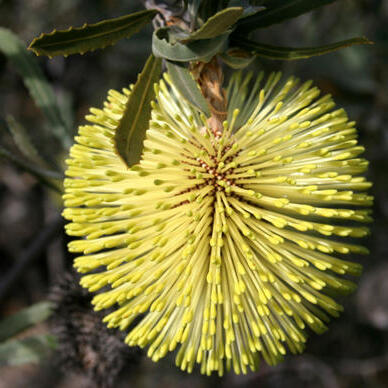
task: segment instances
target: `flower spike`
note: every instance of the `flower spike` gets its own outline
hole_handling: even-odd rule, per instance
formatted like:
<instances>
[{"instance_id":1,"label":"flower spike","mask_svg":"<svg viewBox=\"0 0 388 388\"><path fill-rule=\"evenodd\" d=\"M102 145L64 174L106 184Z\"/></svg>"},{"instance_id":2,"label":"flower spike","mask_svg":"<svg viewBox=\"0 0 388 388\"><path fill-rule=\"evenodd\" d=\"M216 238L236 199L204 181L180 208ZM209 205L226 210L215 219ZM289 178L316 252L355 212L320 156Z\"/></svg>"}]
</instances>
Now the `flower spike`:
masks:
<instances>
[{"instance_id":1,"label":"flower spike","mask_svg":"<svg viewBox=\"0 0 388 388\"><path fill-rule=\"evenodd\" d=\"M177 348L176 364L190 373L197 363L204 374L232 369L238 374L257 369L262 358L270 365L276 365L287 352L298 353L304 349L307 327L318 333L325 332L330 315L336 317L343 308L330 296L354 291L354 284L340 275L360 275L361 266L342 258L349 253L364 254L366 249L345 239L364 237L369 231L363 224L370 221L371 196L365 192L372 185L361 176L369 163L360 157L364 149L358 144L355 122L349 121L344 109L336 109L331 96L321 96L318 88L292 77L282 83L279 72L253 79L251 74L235 73L227 88L228 115L221 132L212 130L206 118L187 103L167 77L156 86L156 95L141 162L129 169L115 152L114 134L131 90L110 91L103 110L93 109L87 118L90 124L81 127L67 163L64 217L70 221L66 228L68 234L79 238L69 244L70 251L81 254L75 260L75 266L83 275L81 285L98 294L92 300L96 310L116 307L104 320L108 326L126 330L137 317L143 317L126 337L127 344L148 347L148 356L156 361Z\"/></svg>"}]
</instances>

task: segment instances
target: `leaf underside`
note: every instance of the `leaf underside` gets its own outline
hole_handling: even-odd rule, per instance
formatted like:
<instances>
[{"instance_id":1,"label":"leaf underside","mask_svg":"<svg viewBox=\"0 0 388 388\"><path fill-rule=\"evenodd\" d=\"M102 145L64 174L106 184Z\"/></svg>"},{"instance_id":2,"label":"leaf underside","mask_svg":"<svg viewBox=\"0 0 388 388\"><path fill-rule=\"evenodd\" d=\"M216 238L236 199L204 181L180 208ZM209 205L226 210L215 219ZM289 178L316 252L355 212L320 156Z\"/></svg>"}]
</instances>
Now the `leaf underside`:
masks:
<instances>
[{"instance_id":1,"label":"leaf underside","mask_svg":"<svg viewBox=\"0 0 388 388\"><path fill-rule=\"evenodd\" d=\"M130 37L150 22L157 13L157 10L146 10L112 19L105 20L95 24L87 25L77 28L70 27L68 30L57 31L55 30L48 34L41 34L41 36L33 40L29 48L37 55L46 55L50 57L61 55L81 54L98 49L102 49L110 45L116 44L118 40Z\"/></svg>"},{"instance_id":2,"label":"leaf underside","mask_svg":"<svg viewBox=\"0 0 388 388\"><path fill-rule=\"evenodd\" d=\"M281 47L263 44L239 37L238 40L238 44L245 49L258 56L277 60L298 60L326 54L354 45L367 44L374 44L365 37L359 37L330 44L321 46L303 48Z\"/></svg>"},{"instance_id":3,"label":"leaf underside","mask_svg":"<svg viewBox=\"0 0 388 388\"><path fill-rule=\"evenodd\" d=\"M115 134L115 147L118 154L129 167L139 162L142 152L145 133L149 126L149 122L151 115L151 102L155 96L154 84L159 80L161 71L161 59L151 55L148 59L143 70L138 77L138 79L128 99L125 110Z\"/></svg>"},{"instance_id":4,"label":"leaf underside","mask_svg":"<svg viewBox=\"0 0 388 388\"><path fill-rule=\"evenodd\" d=\"M195 41L184 44L178 42L173 44L168 41L168 29L159 29L154 32L152 46L154 55L172 61L182 62L199 61L207 62L217 54L225 50L227 44L229 33L225 33L214 38L210 39L195 40Z\"/></svg>"}]
</instances>

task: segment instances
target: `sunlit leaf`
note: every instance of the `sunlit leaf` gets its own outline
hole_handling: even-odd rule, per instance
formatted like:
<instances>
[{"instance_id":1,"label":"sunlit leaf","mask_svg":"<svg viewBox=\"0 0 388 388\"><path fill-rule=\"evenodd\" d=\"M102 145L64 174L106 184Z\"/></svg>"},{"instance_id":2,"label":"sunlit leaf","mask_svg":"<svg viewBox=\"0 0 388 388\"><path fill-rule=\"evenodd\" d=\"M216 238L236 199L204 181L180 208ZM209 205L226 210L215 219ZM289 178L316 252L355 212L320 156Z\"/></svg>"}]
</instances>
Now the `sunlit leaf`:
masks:
<instances>
[{"instance_id":1,"label":"sunlit leaf","mask_svg":"<svg viewBox=\"0 0 388 388\"><path fill-rule=\"evenodd\" d=\"M20 340L12 340L0 344L0 366L11 365L15 366L30 363L39 363L48 357L56 346L56 341L54 336L48 335L38 335L35 336L24 338Z\"/></svg>"},{"instance_id":2,"label":"sunlit leaf","mask_svg":"<svg viewBox=\"0 0 388 388\"><path fill-rule=\"evenodd\" d=\"M239 37L236 41L236 44L238 41L239 46L251 52L260 57L278 60L295 60L308 58L325 54L354 45L367 44L374 44L365 37L359 37L326 45L322 46L302 48L282 47L274 46L256 42Z\"/></svg>"},{"instance_id":3,"label":"sunlit leaf","mask_svg":"<svg viewBox=\"0 0 388 388\"><path fill-rule=\"evenodd\" d=\"M45 78L37 63L35 58L27 51L24 44L15 34L8 30L0 27L0 52L4 53L13 66L14 69L19 72L23 79L25 85L29 91L36 104L42 111L48 121L48 125L54 134L61 142L66 149L71 146L72 140L69 134L70 132L62 118L60 111L56 102L56 98L51 86Z\"/></svg>"},{"instance_id":4,"label":"sunlit leaf","mask_svg":"<svg viewBox=\"0 0 388 388\"><path fill-rule=\"evenodd\" d=\"M135 164L140 160L143 148L143 142L145 137L145 133L149 126L149 122L151 115L151 101L155 98L154 84L159 80L161 71L161 59L156 58L152 54L147 61L143 70L139 76L137 81L128 99L125 110L115 134L115 146L119 155L129 167Z\"/></svg>"},{"instance_id":5,"label":"sunlit leaf","mask_svg":"<svg viewBox=\"0 0 388 388\"><path fill-rule=\"evenodd\" d=\"M48 302L40 302L22 310L0 321L0 341L3 341L34 325L47 319L51 315L52 311L52 303Z\"/></svg>"},{"instance_id":6,"label":"sunlit leaf","mask_svg":"<svg viewBox=\"0 0 388 388\"><path fill-rule=\"evenodd\" d=\"M78 53L82 54L116 44L118 40L130 37L151 21L158 11L154 10L146 10L112 19L105 20L95 24L87 25L77 28L70 27L68 30L57 31L55 30L48 34L43 34L39 37L34 39L29 48L38 55L46 55L50 57L61 55L65 56Z\"/></svg>"},{"instance_id":7,"label":"sunlit leaf","mask_svg":"<svg viewBox=\"0 0 388 388\"><path fill-rule=\"evenodd\" d=\"M190 40L207 39L213 38L226 32L230 27L234 25L241 16L243 12L243 7L232 7L231 8L227 8L217 13L211 17L196 31L191 34L189 38Z\"/></svg>"},{"instance_id":8,"label":"sunlit leaf","mask_svg":"<svg viewBox=\"0 0 388 388\"><path fill-rule=\"evenodd\" d=\"M178 89L182 96L191 104L202 112L209 116L210 113L208 104L206 100L203 96L195 81L188 70L182 64L173 62L167 61L167 68L169 76L170 76L174 86Z\"/></svg>"}]
</instances>

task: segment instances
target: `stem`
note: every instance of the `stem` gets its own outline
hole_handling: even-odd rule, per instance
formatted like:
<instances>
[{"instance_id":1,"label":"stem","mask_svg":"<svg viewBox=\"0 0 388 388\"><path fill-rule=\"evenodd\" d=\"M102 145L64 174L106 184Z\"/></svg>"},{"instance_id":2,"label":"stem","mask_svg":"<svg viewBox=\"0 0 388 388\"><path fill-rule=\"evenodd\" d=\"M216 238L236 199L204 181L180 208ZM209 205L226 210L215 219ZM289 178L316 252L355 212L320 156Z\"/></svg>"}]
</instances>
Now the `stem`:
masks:
<instances>
[{"instance_id":1,"label":"stem","mask_svg":"<svg viewBox=\"0 0 388 388\"><path fill-rule=\"evenodd\" d=\"M223 130L223 123L227 117L227 102L226 93L222 86L224 78L222 67L215 56L209 63L199 62L193 65L192 66L191 70L200 87L202 93L209 104L211 112L211 116L208 120L208 124L216 137L221 137Z\"/></svg>"}]
</instances>

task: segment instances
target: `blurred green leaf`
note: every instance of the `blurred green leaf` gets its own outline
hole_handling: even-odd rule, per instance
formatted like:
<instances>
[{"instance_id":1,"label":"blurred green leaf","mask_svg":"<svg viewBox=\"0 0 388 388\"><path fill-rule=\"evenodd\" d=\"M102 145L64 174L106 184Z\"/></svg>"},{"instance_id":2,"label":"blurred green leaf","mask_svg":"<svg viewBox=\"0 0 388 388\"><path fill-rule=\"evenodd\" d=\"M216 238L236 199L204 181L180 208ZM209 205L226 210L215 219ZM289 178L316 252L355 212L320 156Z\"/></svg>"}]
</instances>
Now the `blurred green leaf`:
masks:
<instances>
[{"instance_id":1,"label":"blurred green leaf","mask_svg":"<svg viewBox=\"0 0 388 388\"><path fill-rule=\"evenodd\" d=\"M155 31L153 35L153 41L152 46L154 55L172 61L182 62L197 61L208 61L215 55L223 51L226 47L228 39L229 33L225 33L212 39L197 40L186 44L178 43L170 43L169 30L170 29L162 28Z\"/></svg>"},{"instance_id":2,"label":"blurred green leaf","mask_svg":"<svg viewBox=\"0 0 388 388\"><path fill-rule=\"evenodd\" d=\"M237 22L237 28L238 34L244 33L245 34L260 28L267 27L274 24L280 23L288 19L290 19L311 11L316 8L335 2L336 0L269 0L265 2L266 10L257 13L251 16L244 18ZM256 1L255 5L259 5Z\"/></svg>"},{"instance_id":3,"label":"blurred green leaf","mask_svg":"<svg viewBox=\"0 0 388 388\"><path fill-rule=\"evenodd\" d=\"M367 44L374 44L365 37L359 37L322 46L303 48L279 47L260 43L239 37L236 41L236 45L239 42L239 46L253 53L259 57L263 57L278 60L295 60L308 58L325 54L354 45Z\"/></svg>"},{"instance_id":4,"label":"blurred green leaf","mask_svg":"<svg viewBox=\"0 0 388 388\"><path fill-rule=\"evenodd\" d=\"M42 183L53 190L60 192L62 191L57 184L51 180L63 180L64 176L58 172L36 166L29 161L23 159L8 150L0 145L0 157L4 157L14 163L15 165L29 173L38 179Z\"/></svg>"},{"instance_id":5,"label":"blurred green leaf","mask_svg":"<svg viewBox=\"0 0 388 388\"><path fill-rule=\"evenodd\" d=\"M36 55L46 55L50 57L61 55L81 54L98 49L102 49L110 45L116 44L118 40L130 37L150 22L157 13L157 10L145 10L139 12L112 19L105 20L98 23L89 25L85 23L83 27L76 28L70 27L68 30L54 31L48 34L42 34L37 38L34 39L29 47Z\"/></svg>"},{"instance_id":6,"label":"blurred green leaf","mask_svg":"<svg viewBox=\"0 0 388 388\"><path fill-rule=\"evenodd\" d=\"M115 134L115 146L119 155L128 166L136 164L140 159L143 148L143 143L146 131L149 127L149 121L151 117L151 102L155 96L154 84L159 81L161 70L161 59L155 58L152 54L148 59L143 70L139 76L137 81L128 99L125 110Z\"/></svg>"},{"instance_id":7,"label":"blurred green leaf","mask_svg":"<svg viewBox=\"0 0 388 388\"><path fill-rule=\"evenodd\" d=\"M43 166L46 164L44 160L40 156L37 149L32 143L29 135L26 129L18 122L11 116L7 116L6 121L10 132L16 145L22 154L30 160L39 165Z\"/></svg>"},{"instance_id":8,"label":"blurred green leaf","mask_svg":"<svg viewBox=\"0 0 388 388\"><path fill-rule=\"evenodd\" d=\"M204 113L208 116L210 115L209 107L207 102L199 89L197 84L191 75L188 69L183 66L183 64L174 62L166 61L168 73L174 85L185 99L192 105L199 110Z\"/></svg>"},{"instance_id":9,"label":"blurred green leaf","mask_svg":"<svg viewBox=\"0 0 388 388\"><path fill-rule=\"evenodd\" d=\"M52 311L52 303L48 302L40 302L22 310L0 321L0 341L3 341L34 325L47 319L51 315Z\"/></svg>"},{"instance_id":10,"label":"blurred green leaf","mask_svg":"<svg viewBox=\"0 0 388 388\"><path fill-rule=\"evenodd\" d=\"M41 109L47 120L50 128L52 129L54 135L60 140L62 145L66 148L70 147L72 143L72 139L69 135L69 131L65 124L58 107L53 89L45 78L35 59L27 50L22 42L15 34L8 30L0 27L0 51L4 53L9 60L22 77L25 85L29 91L37 106Z\"/></svg>"},{"instance_id":11,"label":"blurred green leaf","mask_svg":"<svg viewBox=\"0 0 388 388\"><path fill-rule=\"evenodd\" d=\"M189 36L189 40L208 39L213 38L224 33L232 26L236 23L243 13L243 7L230 7L232 8L227 8L217 13L208 19L198 30L194 32Z\"/></svg>"},{"instance_id":12,"label":"blurred green leaf","mask_svg":"<svg viewBox=\"0 0 388 388\"><path fill-rule=\"evenodd\" d=\"M38 363L47 358L56 346L56 341L54 336L48 335L38 335L16 340L8 341L0 344L0 366L11 365L15 366L30 363Z\"/></svg>"}]
</instances>

